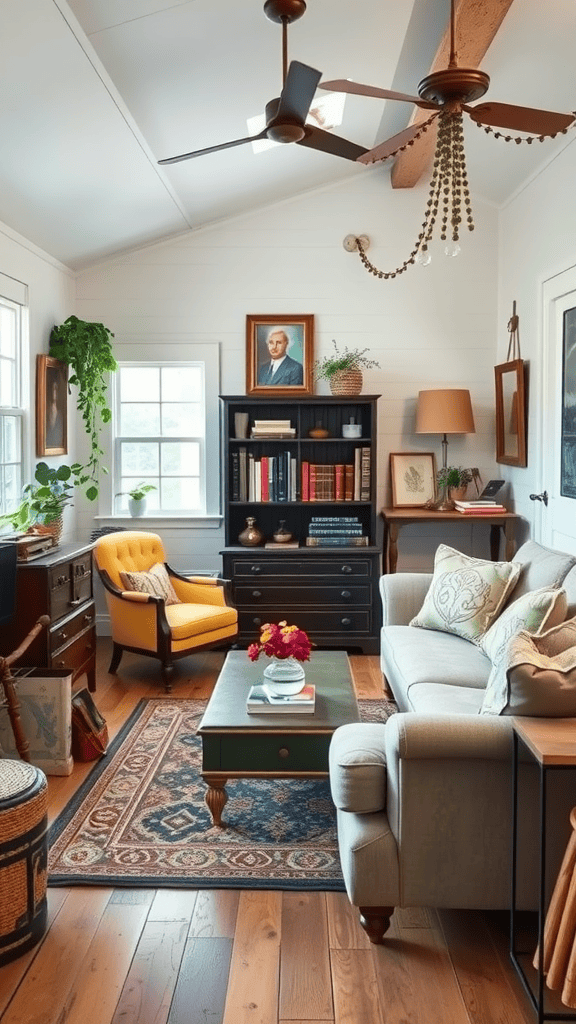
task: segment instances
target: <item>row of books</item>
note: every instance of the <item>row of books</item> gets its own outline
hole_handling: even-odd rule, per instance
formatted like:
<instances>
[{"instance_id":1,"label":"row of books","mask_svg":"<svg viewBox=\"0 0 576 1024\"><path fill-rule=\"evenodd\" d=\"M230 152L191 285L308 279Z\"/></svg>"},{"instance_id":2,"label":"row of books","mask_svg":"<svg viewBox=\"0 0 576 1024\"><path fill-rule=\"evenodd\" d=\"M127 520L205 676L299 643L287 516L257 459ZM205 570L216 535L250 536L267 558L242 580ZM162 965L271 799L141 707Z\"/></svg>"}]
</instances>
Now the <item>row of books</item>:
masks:
<instances>
[{"instance_id":1,"label":"row of books","mask_svg":"<svg viewBox=\"0 0 576 1024\"><path fill-rule=\"evenodd\" d=\"M302 461L298 475L296 457L289 451L279 452L275 455L262 456L259 460L243 446L231 452L231 500L255 502L281 501L369 501L371 489L371 447L356 447L354 463L325 464Z\"/></svg>"},{"instance_id":2,"label":"row of books","mask_svg":"<svg viewBox=\"0 0 576 1024\"><path fill-rule=\"evenodd\" d=\"M508 511L506 507L495 501L484 499L486 500L466 501L454 501L456 510L462 514L467 515L495 515L504 513Z\"/></svg>"},{"instance_id":3,"label":"row of books","mask_svg":"<svg viewBox=\"0 0 576 1024\"><path fill-rule=\"evenodd\" d=\"M305 540L305 546L369 546L369 537L363 534L363 526L357 517L312 517L308 529L308 535Z\"/></svg>"}]
</instances>

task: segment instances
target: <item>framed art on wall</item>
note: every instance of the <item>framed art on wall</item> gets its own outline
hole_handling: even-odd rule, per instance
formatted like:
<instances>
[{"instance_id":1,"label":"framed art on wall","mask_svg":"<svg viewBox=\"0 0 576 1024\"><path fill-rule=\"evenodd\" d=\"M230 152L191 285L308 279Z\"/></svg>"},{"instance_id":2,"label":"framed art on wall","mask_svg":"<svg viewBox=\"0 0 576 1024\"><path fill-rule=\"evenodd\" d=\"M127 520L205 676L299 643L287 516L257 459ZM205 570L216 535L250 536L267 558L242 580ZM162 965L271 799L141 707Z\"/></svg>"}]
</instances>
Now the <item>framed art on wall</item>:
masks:
<instances>
[{"instance_id":1,"label":"framed art on wall","mask_svg":"<svg viewBox=\"0 0 576 1024\"><path fill-rule=\"evenodd\" d=\"M38 355L36 373L36 456L68 454L67 433L67 391L68 365L48 355Z\"/></svg>"},{"instance_id":2,"label":"framed art on wall","mask_svg":"<svg viewBox=\"0 0 576 1024\"><path fill-rule=\"evenodd\" d=\"M274 397L308 395L313 393L313 314L298 315L246 315L246 393Z\"/></svg>"},{"instance_id":3,"label":"framed art on wall","mask_svg":"<svg viewBox=\"0 0 576 1024\"><path fill-rule=\"evenodd\" d=\"M414 507L423 506L429 501L434 500L436 493L436 469L434 453L390 453L390 467L392 490L392 507Z\"/></svg>"}]
</instances>

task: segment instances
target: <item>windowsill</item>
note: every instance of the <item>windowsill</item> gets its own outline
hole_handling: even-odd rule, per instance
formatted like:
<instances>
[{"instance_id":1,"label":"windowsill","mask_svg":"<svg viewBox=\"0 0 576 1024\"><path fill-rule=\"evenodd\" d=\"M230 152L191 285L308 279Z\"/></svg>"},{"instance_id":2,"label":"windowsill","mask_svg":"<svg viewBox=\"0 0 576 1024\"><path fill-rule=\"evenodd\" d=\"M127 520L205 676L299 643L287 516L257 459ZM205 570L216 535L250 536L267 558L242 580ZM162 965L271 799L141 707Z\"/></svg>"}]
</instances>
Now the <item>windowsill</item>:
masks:
<instances>
[{"instance_id":1,"label":"windowsill","mask_svg":"<svg viewBox=\"0 0 576 1024\"><path fill-rule=\"evenodd\" d=\"M131 524L136 530L140 524L141 528L160 526L169 524L171 528L182 529L216 529L221 527L224 518L221 514L213 515L173 515L152 513L139 517L133 517L127 514L94 515L94 520L102 523L121 524Z\"/></svg>"}]
</instances>

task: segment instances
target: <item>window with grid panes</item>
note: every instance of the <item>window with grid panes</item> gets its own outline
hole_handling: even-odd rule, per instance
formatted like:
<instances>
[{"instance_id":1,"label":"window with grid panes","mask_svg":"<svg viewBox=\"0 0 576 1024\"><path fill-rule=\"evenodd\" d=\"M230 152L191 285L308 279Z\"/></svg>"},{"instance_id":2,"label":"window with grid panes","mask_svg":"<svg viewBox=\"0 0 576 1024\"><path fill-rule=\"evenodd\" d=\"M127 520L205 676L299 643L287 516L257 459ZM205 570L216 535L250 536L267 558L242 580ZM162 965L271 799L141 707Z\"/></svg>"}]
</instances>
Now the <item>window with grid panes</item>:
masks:
<instances>
[{"instance_id":1,"label":"window with grid panes","mask_svg":"<svg viewBox=\"0 0 576 1024\"><path fill-rule=\"evenodd\" d=\"M20 500L23 482L23 430L24 412L22 400L22 305L0 296L0 514L14 509Z\"/></svg>"},{"instance_id":2,"label":"window with grid panes","mask_svg":"<svg viewBox=\"0 0 576 1024\"><path fill-rule=\"evenodd\" d=\"M114 508L119 514L128 510L128 491L147 483L155 488L146 495L147 512L164 514L203 514L206 510L205 465L205 428L206 420L204 363L168 364L120 363L116 375L115 415Z\"/></svg>"}]
</instances>

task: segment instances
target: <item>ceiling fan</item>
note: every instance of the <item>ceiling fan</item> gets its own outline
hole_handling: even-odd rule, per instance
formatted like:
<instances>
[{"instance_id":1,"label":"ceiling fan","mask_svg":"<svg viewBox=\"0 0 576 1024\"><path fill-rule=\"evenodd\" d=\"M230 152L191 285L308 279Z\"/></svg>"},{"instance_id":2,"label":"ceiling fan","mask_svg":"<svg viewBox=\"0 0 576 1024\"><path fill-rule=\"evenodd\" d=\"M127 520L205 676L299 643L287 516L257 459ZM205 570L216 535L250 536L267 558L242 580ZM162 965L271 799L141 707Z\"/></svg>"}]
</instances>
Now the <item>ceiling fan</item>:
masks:
<instances>
[{"instance_id":1,"label":"ceiling fan","mask_svg":"<svg viewBox=\"0 0 576 1024\"><path fill-rule=\"evenodd\" d=\"M403 101L431 111L460 113L465 111L473 121L489 129L493 127L530 133L539 137L552 136L567 129L575 121L575 113L568 114L509 104L488 102L471 106L471 102L480 98L487 92L490 82L489 76L478 69L458 67L455 43L455 0L451 0L450 19L450 55L448 67L430 74L421 80L418 86L418 97L386 89L359 84L344 79L322 82L319 87L327 90ZM411 142L422 132L422 124L415 123L357 158L360 162L366 164L386 159Z\"/></svg>"},{"instance_id":2,"label":"ceiling fan","mask_svg":"<svg viewBox=\"0 0 576 1024\"><path fill-rule=\"evenodd\" d=\"M265 107L266 127L258 134L157 161L163 166L259 140L267 139L280 143L294 143L354 161L366 153L366 149L318 127L305 123L321 74L317 69L293 60L287 70L287 25L301 17L306 9L305 0L266 0L263 11L269 19L282 25L283 87L280 96L269 101Z\"/></svg>"}]
</instances>

